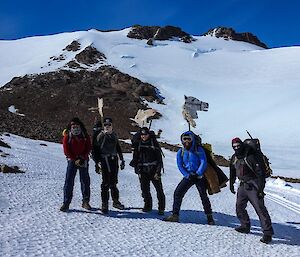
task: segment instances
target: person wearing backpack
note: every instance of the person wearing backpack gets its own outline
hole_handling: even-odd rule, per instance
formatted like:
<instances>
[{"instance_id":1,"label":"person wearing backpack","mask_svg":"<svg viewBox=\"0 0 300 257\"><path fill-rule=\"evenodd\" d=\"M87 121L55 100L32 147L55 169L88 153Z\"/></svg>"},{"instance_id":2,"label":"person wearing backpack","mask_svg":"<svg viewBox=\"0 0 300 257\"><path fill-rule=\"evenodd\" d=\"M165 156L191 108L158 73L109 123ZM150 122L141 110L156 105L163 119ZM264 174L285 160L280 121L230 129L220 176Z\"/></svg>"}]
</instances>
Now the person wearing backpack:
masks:
<instances>
[{"instance_id":1,"label":"person wearing backpack","mask_svg":"<svg viewBox=\"0 0 300 257\"><path fill-rule=\"evenodd\" d=\"M139 177L140 185L144 202L143 212L148 212L152 211L152 198L150 190L150 181L154 186L157 192L158 204L158 215L164 215L165 205L165 195L163 189L161 178L161 172L163 165L162 157L162 153L159 145L157 141L154 133L151 133L147 127L142 127L135 137L136 137L132 144L133 152L133 158L130 164L135 170Z\"/></svg>"},{"instance_id":2,"label":"person wearing backpack","mask_svg":"<svg viewBox=\"0 0 300 257\"><path fill-rule=\"evenodd\" d=\"M67 212L72 199L73 193L74 182L77 170L79 170L80 179L82 195L83 198L82 203L82 207L88 210L91 210L91 207L89 203L90 199L90 179L88 171L88 164L89 158L88 156L91 150L91 141L86 129L83 123L76 117L71 120L67 127L64 131L63 135L63 149L66 156L68 162L65 181L64 188L64 199L63 204L60 209L60 211Z\"/></svg>"},{"instance_id":3,"label":"person wearing backpack","mask_svg":"<svg viewBox=\"0 0 300 257\"><path fill-rule=\"evenodd\" d=\"M93 146L93 155L95 163L99 166L99 170L95 171L102 174L101 194L102 204L101 210L103 214L108 214L109 188L110 190L113 202L113 207L121 210L125 209L124 205L119 201L119 191L117 187L118 180L119 158L121 162L120 167L122 171L125 167L125 163L117 134L113 130L112 118L105 118L103 121L103 130L97 136L95 144Z\"/></svg>"},{"instance_id":4,"label":"person wearing backpack","mask_svg":"<svg viewBox=\"0 0 300 257\"><path fill-rule=\"evenodd\" d=\"M246 210L247 203L250 201L256 212L259 218L263 232L263 237L259 240L264 243L270 243L272 240L273 230L270 216L265 206L264 201L265 174L263 166L255 154L255 151L250 146L246 144L239 138L234 138L232 141L232 146L235 153L232 155L230 163L230 191L235 195L234 184L237 176L240 181L240 184L237 192L236 209L236 213L241 225L234 229L238 232L243 233L250 233L250 221L249 216Z\"/></svg>"},{"instance_id":5,"label":"person wearing backpack","mask_svg":"<svg viewBox=\"0 0 300 257\"><path fill-rule=\"evenodd\" d=\"M177 157L177 164L178 168L182 174L183 178L175 190L174 194L174 198L172 214L164 219L164 221L179 222L179 214L182 201L184 196L189 189L194 185L196 185L198 191L203 205L204 211L207 217L207 221L210 226L215 224L212 214L212 210L210 201L207 194L207 182L204 176L205 171L207 166L207 160L205 152L201 145L197 143L196 136L193 132L187 131L181 135L181 141L184 147L178 150Z\"/></svg>"}]
</instances>

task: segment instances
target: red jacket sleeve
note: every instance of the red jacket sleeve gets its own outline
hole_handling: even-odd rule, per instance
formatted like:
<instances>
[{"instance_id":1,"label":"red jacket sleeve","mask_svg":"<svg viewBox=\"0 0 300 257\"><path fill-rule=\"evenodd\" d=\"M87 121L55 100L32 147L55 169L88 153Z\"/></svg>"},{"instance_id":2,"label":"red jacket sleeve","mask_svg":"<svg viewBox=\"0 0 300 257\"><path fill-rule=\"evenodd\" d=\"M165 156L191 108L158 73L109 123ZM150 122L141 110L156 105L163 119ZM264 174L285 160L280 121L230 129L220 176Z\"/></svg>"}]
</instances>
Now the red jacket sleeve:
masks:
<instances>
[{"instance_id":1,"label":"red jacket sleeve","mask_svg":"<svg viewBox=\"0 0 300 257\"><path fill-rule=\"evenodd\" d=\"M64 135L63 140L63 146L64 154L65 154L67 158L74 159L77 157L73 156L72 152L70 150L70 146L68 140L69 140L69 136L68 135Z\"/></svg>"}]
</instances>

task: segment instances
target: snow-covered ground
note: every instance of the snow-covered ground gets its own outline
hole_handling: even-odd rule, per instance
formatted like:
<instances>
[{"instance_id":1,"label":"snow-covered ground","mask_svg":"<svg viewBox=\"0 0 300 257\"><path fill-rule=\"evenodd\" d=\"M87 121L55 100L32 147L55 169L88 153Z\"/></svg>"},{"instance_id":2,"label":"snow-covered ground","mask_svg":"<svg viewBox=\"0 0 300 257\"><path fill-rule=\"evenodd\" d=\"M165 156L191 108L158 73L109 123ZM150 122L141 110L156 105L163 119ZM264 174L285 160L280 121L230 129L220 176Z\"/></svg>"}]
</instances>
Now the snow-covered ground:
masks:
<instances>
[{"instance_id":1,"label":"snow-covered ground","mask_svg":"<svg viewBox=\"0 0 300 257\"><path fill-rule=\"evenodd\" d=\"M228 188L223 189L221 193L211 196L212 204L216 221L216 226L208 226L199 197L198 193L194 187L187 194L182 205L181 218L181 223L168 223L161 221L161 217L157 215L155 210L151 213L142 213L140 209L143 205L137 176L128 165L131 155L125 154L126 168L120 172L119 185L121 200L129 209L122 211L111 208L108 216L101 215L99 210L100 202L100 187L101 177L94 172L92 161L90 165L91 187L91 204L94 211L87 211L81 208L81 196L79 180L77 175L70 213L63 213L58 210L62 202L66 161L60 144L31 140L12 135L2 137L3 141L11 145L12 149L0 147L1 150L11 155L0 160L10 165L18 165L26 174L6 174L0 173L0 256L112 256L232 256L273 256L299 257L300 249L300 188L293 184L287 185L282 181L269 180L266 189L266 204L273 222L275 232L273 244L266 245L259 242L261 234L259 221L252 207L248 208L252 224L252 229L249 235L238 234L233 228L239 223L235 215L235 195L231 194ZM174 190L181 177L176 167L175 158L175 153L164 151L166 156L165 160L165 172L162 179L167 200L167 211L171 210ZM158 204L152 187L154 207ZM40 145L44 142L47 146Z\"/></svg>"},{"instance_id":2,"label":"snow-covered ground","mask_svg":"<svg viewBox=\"0 0 300 257\"><path fill-rule=\"evenodd\" d=\"M10 81L13 77L27 74L54 71L60 69L78 53L91 44L106 55L108 64L115 66L119 70L156 86L165 98L165 105L148 104L162 113L163 117L151 125L155 130L162 129L162 139L172 143L179 143L179 135L188 128L181 114L181 110L185 95L192 95L210 104L209 112L199 114L198 124L195 131L201 134L204 142L211 142L214 151L227 157L232 154L231 143L232 138L238 136L243 139L247 138L246 130L250 131L254 137L260 138L264 152L270 158L275 175L280 175L290 177L300 177L299 169L300 163L300 140L299 133L300 89L299 85L300 77L300 47L290 47L270 49L266 50L252 44L208 36L194 37L198 40L188 44L174 40L158 41L151 47L146 44L146 40L131 39L126 37L130 29L125 29L120 31L108 32L102 32L94 30L66 33L48 36L27 38L13 41L0 41L0 87ZM75 39L81 44L81 49L76 52L69 52L63 49ZM65 60L48 62L52 56L59 56L63 54Z\"/></svg>"}]
</instances>

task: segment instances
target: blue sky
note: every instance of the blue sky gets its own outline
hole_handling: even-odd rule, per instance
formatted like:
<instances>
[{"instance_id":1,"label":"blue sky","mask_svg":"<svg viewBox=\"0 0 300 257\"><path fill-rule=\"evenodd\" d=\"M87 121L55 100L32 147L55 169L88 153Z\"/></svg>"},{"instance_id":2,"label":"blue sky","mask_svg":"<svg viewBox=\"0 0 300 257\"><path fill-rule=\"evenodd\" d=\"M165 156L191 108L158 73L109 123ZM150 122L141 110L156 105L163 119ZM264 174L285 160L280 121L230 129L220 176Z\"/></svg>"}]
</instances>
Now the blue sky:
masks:
<instances>
[{"instance_id":1,"label":"blue sky","mask_svg":"<svg viewBox=\"0 0 300 257\"><path fill-rule=\"evenodd\" d=\"M300 45L300 21L299 17L300 1L296 0L197 0L174 1L144 0L103 0L84 0L80 1L60 0L40 1L34 0L18 0L12 1L2 0L0 10L0 39L15 39L29 36L53 34L61 32L83 30L92 28L101 29L121 29L135 24L148 25L172 25L181 27L185 31L194 35L200 35L212 27L221 26L233 27L238 32L251 32L270 47Z\"/></svg>"}]
</instances>

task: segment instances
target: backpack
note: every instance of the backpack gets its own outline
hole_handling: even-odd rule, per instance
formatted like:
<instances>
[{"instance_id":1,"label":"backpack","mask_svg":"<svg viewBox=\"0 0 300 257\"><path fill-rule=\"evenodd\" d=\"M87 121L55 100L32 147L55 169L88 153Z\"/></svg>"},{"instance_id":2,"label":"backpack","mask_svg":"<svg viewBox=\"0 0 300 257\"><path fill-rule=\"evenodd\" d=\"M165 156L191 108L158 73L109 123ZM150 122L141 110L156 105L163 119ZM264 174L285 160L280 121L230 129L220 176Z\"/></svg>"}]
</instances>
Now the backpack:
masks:
<instances>
[{"instance_id":1,"label":"backpack","mask_svg":"<svg viewBox=\"0 0 300 257\"><path fill-rule=\"evenodd\" d=\"M155 147L155 145L158 147L163 157L164 157L164 155L158 142L154 131L152 130L150 130L150 138L152 147ZM141 138L141 134L139 130L138 132L136 132L133 136L131 140L132 146L133 146L137 144L139 145L139 149L140 148Z\"/></svg>"},{"instance_id":2,"label":"backpack","mask_svg":"<svg viewBox=\"0 0 300 257\"><path fill-rule=\"evenodd\" d=\"M165 156L157 140L157 138L155 132L152 130L150 130L150 134L151 146L154 148L158 148L162 156L162 157L166 157ZM140 151L141 141L141 135L140 130L133 135L133 136L131 140L132 146L133 147L134 145L138 145L138 151ZM162 168L164 174L164 170L163 161L162 163Z\"/></svg>"},{"instance_id":3,"label":"backpack","mask_svg":"<svg viewBox=\"0 0 300 257\"><path fill-rule=\"evenodd\" d=\"M270 166L269 158L265 155L262 153L259 139L255 138L251 138L249 139L245 139L244 142L245 145L249 146L249 150L254 154L262 168L263 168L265 174L265 178L267 178L271 176L273 172ZM245 160L246 164L254 173L254 171L247 161L246 162L246 157Z\"/></svg>"}]
</instances>

